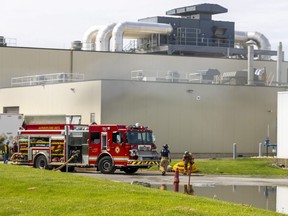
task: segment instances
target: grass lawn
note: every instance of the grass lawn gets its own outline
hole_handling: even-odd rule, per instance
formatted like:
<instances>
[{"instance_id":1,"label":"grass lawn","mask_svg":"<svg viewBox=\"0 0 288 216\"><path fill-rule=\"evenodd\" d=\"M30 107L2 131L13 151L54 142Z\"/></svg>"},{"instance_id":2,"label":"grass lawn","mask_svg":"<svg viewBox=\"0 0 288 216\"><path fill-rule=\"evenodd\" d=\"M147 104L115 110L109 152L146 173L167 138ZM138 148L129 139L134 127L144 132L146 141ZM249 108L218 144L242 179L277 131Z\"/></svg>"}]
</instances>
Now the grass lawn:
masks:
<instances>
[{"instance_id":1,"label":"grass lawn","mask_svg":"<svg viewBox=\"0 0 288 216\"><path fill-rule=\"evenodd\" d=\"M246 175L269 176L284 176L288 177L288 170L283 169L279 168L274 165L274 159L261 158L239 158L235 160L231 159L222 159L200 160L196 160L197 167L201 173L208 174L215 174L236 175Z\"/></svg>"},{"instance_id":2,"label":"grass lawn","mask_svg":"<svg viewBox=\"0 0 288 216\"><path fill-rule=\"evenodd\" d=\"M234 160L232 159L195 159L195 163L197 167L199 173L204 174L227 175L236 175L267 176L274 177L272 176L284 177L288 177L288 170L279 168L273 165L274 163L274 159L260 158L239 158ZM181 160L172 160L170 165L172 166ZM158 167L154 167L149 170L158 170Z\"/></svg>"},{"instance_id":3,"label":"grass lawn","mask_svg":"<svg viewBox=\"0 0 288 216\"><path fill-rule=\"evenodd\" d=\"M227 215L247 216L252 215L282 215L277 213L238 204L229 203L222 201L201 197L187 195L170 191L163 191L158 189L148 188L136 185L132 185L125 183L119 183L95 178L72 175L72 174L43 170L20 166L0 164L0 189L2 197L0 200L0 215L27 215L31 216L36 215L119 215L137 215L141 216L154 215L176 216L191 215L202 216ZM199 159L199 168L206 164L201 164ZM219 168L223 169L219 164Z\"/></svg>"}]
</instances>

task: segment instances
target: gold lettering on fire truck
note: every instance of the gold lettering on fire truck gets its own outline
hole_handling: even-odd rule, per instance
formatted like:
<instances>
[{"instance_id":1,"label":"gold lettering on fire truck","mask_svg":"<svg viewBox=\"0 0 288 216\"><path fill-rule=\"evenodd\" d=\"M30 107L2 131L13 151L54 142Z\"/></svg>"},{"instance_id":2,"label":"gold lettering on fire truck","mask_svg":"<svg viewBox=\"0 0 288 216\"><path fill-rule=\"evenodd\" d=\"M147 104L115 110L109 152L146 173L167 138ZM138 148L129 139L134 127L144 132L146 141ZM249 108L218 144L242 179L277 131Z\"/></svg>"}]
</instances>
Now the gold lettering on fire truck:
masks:
<instances>
[{"instance_id":1,"label":"gold lettering on fire truck","mask_svg":"<svg viewBox=\"0 0 288 216\"><path fill-rule=\"evenodd\" d=\"M38 130L60 130L60 126L40 126L39 125Z\"/></svg>"},{"instance_id":2,"label":"gold lettering on fire truck","mask_svg":"<svg viewBox=\"0 0 288 216\"><path fill-rule=\"evenodd\" d=\"M99 150L97 148L93 148L92 151L93 152L97 152Z\"/></svg>"}]
</instances>

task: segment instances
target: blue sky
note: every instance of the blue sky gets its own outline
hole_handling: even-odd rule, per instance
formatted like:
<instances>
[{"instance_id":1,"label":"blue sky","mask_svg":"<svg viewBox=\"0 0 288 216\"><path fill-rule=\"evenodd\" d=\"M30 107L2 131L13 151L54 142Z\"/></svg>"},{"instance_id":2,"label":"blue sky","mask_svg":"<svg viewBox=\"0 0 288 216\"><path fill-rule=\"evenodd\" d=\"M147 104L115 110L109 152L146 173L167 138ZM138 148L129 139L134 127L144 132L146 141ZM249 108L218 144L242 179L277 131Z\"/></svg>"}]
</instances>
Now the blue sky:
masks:
<instances>
[{"instance_id":1,"label":"blue sky","mask_svg":"<svg viewBox=\"0 0 288 216\"><path fill-rule=\"evenodd\" d=\"M55 48L70 48L72 41L81 40L85 31L92 26L97 25L106 25L114 22L131 21L136 21L141 18L156 16L164 16L166 11L174 8L203 3L209 3L218 4L228 9L228 13L213 16L213 20L219 20L235 22L235 30L242 31L256 31L261 33L267 37L271 44L273 50L276 50L280 40L282 43L287 57L288 55L288 0L243 0L239 1L227 0L212 0L208 1L190 0L147 0L143 1L127 0L108 0L104 1L94 0L81 0L83 1L72 0L1 0L0 15L0 35L10 38L15 38L18 46L46 47Z\"/></svg>"}]
</instances>

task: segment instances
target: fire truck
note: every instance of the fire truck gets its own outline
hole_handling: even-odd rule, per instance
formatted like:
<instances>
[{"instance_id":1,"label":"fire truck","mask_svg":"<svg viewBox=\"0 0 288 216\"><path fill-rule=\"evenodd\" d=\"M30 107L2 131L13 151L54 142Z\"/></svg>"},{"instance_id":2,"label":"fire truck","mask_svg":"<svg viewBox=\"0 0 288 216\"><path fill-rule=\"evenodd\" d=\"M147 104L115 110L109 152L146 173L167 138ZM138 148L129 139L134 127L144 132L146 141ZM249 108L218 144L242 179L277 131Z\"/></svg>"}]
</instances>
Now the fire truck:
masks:
<instances>
[{"instance_id":1,"label":"fire truck","mask_svg":"<svg viewBox=\"0 0 288 216\"><path fill-rule=\"evenodd\" d=\"M11 159L16 164L23 164L30 165L37 168L44 169L58 169L71 171L76 167L94 167L103 174L107 174L114 173L116 169L129 173L134 173L140 168L149 168L152 166L158 166L160 160L156 145L154 143L154 136L152 131L147 127L138 124L132 125L106 124L93 124L89 125L67 124L45 124L29 124L23 125L23 129L19 130L17 139L19 147L19 152L14 154Z\"/></svg>"}]
</instances>

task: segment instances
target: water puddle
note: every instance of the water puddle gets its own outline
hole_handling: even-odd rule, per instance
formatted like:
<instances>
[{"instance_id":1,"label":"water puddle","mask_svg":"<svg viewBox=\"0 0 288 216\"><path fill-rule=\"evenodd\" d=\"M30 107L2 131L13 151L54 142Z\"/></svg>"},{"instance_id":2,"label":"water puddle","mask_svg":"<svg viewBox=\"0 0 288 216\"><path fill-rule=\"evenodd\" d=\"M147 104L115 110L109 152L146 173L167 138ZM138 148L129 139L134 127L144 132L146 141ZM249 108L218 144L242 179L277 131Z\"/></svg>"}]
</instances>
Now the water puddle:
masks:
<instances>
[{"instance_id":1,"label":"water puddle","mask_svg":"<svg viewBox=\"0 0 288 216\"><path fill-rule=\"evenodd\" d=\"M202 196L206 197L245 205L272 211L285 214L288 214L288 200L287 196L288 192L288 187L278 186L246 186L228 185L228 186L209 184L192 184L192 194L198 196ZM161 187L173 191L175 186L169 185L155 186L152 187L160 188ZM184 186L180 184L179 189L179 193L184 193Z\"/></svg>"}]
</instances>

